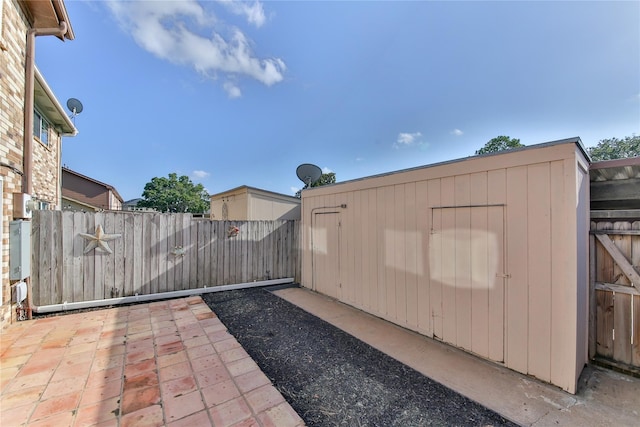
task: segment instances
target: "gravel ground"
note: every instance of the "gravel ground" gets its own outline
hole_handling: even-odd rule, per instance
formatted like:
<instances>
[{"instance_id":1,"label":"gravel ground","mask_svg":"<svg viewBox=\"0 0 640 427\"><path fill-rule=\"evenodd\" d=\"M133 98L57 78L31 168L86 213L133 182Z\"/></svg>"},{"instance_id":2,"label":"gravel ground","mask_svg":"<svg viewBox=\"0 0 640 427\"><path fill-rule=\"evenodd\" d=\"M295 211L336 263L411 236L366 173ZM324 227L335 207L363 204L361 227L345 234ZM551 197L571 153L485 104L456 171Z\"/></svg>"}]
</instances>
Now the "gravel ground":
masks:
<instances>
[{"instance_id":1,"label":"gravel ground","mask_svg":"<svg viewBox=\"0 0 640 427\"><path fill-rule=\"evenodd\" d=\"M337 328L263 289L249 289L205 294L203 298L292 406L309 426L424 426L431 425L484 426L515 425L494 412L432 380Z\"/></svg>"}]
</instances>

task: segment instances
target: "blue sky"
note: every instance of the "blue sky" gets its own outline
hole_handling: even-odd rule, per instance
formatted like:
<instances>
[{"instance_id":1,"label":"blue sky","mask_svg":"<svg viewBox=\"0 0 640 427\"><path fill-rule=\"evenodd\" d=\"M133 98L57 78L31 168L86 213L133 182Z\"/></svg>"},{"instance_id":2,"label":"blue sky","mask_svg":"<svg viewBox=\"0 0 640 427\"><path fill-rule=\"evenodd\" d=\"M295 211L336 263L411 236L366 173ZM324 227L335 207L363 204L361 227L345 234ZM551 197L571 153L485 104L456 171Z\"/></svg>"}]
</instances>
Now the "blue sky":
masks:
<instances>
[{"instance_id":1,"label":"blue sky","mask_svg":"<svg viewBox=\"0 0 640 427\"><path fill-rule=\"evenodd\" d=\"M76 39L64 43L54 37L37 38L36 63L63 106L71 96L82 101L85 110L74 119L80 134L63 140L63 165L115 187L125 200L139 197L150 178L176 173L203 184L211 194L246 185L292 195L303 185L294 174L299 163L313 163L335 174L339 181L470 156L494 136L509 135L528 145L577 136L589 147L602 139L640 134L640 2L518 1L483 2L383 1L87 1L65 1Z\"/></svg>"}]
</instances>

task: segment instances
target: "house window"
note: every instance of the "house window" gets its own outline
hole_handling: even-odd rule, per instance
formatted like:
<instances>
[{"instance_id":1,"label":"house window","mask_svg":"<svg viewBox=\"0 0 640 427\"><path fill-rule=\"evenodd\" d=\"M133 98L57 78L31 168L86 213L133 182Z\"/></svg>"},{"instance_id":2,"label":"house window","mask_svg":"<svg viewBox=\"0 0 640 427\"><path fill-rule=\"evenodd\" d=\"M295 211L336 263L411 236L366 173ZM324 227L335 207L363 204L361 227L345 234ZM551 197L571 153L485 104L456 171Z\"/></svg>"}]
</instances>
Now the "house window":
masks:
<instances>
[{"instance_id":1,"label":"house window","mask_svg":"<svg viewBox=\"0 0 640 427\"><path fill-rule=\"evenodd\" d=\"M50 125L47 121L42 114L41 114L36 110L34 110L34 114L33 133L36 138L42 143L47 146L49 145L49 135Z\"/></svg>"}]
</instances>

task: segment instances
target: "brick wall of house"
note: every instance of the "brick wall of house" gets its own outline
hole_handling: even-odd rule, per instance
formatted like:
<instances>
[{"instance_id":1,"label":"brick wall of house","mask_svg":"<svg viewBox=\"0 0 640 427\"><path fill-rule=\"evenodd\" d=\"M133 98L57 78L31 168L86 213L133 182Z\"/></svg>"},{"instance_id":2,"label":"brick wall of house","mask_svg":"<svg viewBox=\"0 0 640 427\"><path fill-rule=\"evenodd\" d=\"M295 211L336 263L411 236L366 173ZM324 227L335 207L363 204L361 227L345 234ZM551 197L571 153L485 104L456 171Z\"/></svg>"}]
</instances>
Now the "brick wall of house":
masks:
<instances>
[{"instance_id":1,"label":"brick wall of house","mask_svg":"<svg viewBox=\"0 0 640 427\"><path fill-rule=\"evenodd\" d=\"M2 221L2 254L1 259L2 283L1 287L2 297L2 304L0 308L0 321L3 328L15 318L15 313L12 309L11 302L11 289L9 279L9 221L13 219L13 192L22 192L22 177L20 173L23 168L23 148L25 69L26 39L26 32L29 27L27 18L16 0L4 0L2 11L2 29L0 35L0 41L6 50L0 51L0 174L3 178Z\"/></svg>"},{"instance_id":2,"label":"brick wall of house","mask_svg":"<svg viewBox=\"0 0 640 427\"><path fill-rule=\"evenodd\" d=\"M1 268L2 279L0 289L2 298L0 306L0 328L16 320L16 314L11 304L11 284L9 278L9 222L14 219L13 204L13 194L23 192L23 152L25 84L26 44L27 29L31 28L31 22L17 0L3 0L0 34L0 174L3 180L2 215L1 237L2 241ZM50 209L60 209L61 199L61 135L51 127L48 147L34 139L33 146L33 174L32 178L33 192L32 197L39 201L47 202Z\"/></svg>"},{"instance_id":3,"label":"brick wall of house","mask_svg":"<svg viewBox=\"0 0 640 427\"><path fill-rule=\"evenodd\" d=\"M48 147L36 140L33 145L33 158L34 162L33 167L33 198L45 202L49 203L49 209L60 209L60 185L61 175L60 160L61 136L51 129Z\"/></svg>"}]
</instances>

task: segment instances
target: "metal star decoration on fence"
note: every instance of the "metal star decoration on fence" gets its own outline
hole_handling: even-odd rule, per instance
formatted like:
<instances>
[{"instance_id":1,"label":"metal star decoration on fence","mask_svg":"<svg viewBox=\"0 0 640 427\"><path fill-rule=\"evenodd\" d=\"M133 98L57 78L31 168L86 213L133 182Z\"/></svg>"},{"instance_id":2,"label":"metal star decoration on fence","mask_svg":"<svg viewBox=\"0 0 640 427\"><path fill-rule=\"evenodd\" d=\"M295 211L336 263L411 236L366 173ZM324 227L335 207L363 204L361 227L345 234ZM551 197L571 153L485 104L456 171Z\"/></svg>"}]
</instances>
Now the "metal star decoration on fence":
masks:
<instances>
[{"instance_id":1,"label":"metal star decoration on fence","mask_svg":"<svg viewBox=\"0 0 640 427\"><path fill-rule=\"evenodd\" d=\"M90 240L89 244L85 247L84 254L85 254L94 249L99 248L111 255L112 251L107 242L115 239L121 237L121 234L105 234L101 225L97 225L95 235L83 233L79 233L80 236L85 239Z\"/></svg>"}]
</instances>

